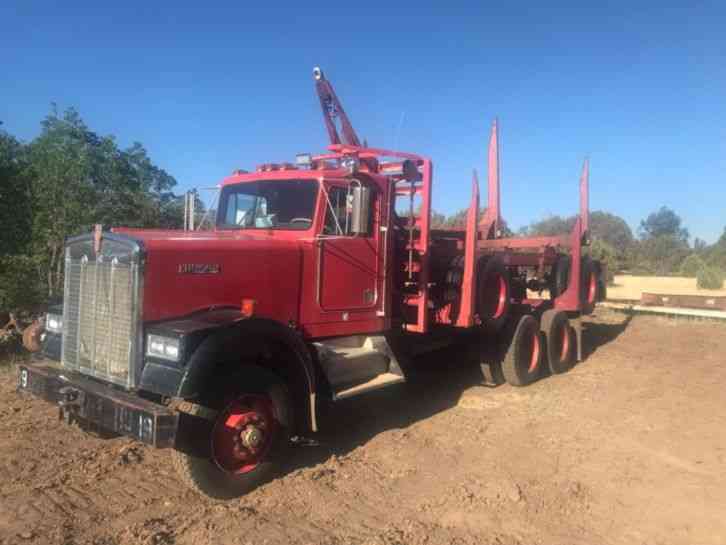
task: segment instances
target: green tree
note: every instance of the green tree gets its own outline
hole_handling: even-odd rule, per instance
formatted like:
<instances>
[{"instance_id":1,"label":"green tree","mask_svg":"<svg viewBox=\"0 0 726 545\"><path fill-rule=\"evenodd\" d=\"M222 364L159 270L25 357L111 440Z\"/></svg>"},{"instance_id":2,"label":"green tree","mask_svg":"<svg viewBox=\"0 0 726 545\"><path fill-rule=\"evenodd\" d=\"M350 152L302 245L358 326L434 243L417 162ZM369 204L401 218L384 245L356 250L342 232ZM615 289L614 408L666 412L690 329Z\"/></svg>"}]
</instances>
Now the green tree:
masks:
<instances>
[{"instance_id":1,"label":"green tree","mask_svg":"<svg viewBox=\"0 0 726 545\"><path fill-rule=\"evenodd\" d=\"M711 265L721 269L722 270L726 270L726 227L724 231L716 243L712 245L704 252L706 261Z\"/></svg>"},{"instance_id":2,"label":"green tree","mask_svg":"<svg viewBox=\"0 0 726 545\"><path fill-rule=\"evenodd\" d=\"M143 146L135 144L127 150L120 150L112 136L100 136L89 129L74 109L68 109L61 116L54 107L42 124L42 132L29 146L29 166L31 173L31 193L33 202L32 253L44 259L39 268L43 269L48 295L60 293L62 278L63 246L66 237L90 230L93 224L100 223L107 226L156 227L173 227L181 223L182 216L174 207L176 198L170 190L176 183L172 177L151 163Z\"/></svg>"},{"instance_id":3,"label":"green tree","mask_svg":"<svg viewBox=\"0 0 726 545\"><path fill-rule=\"evenodd\" d=\"M664 206L655 212L649 214L647 218L641 221L639 229L640 241L635 245L633 255L634 270L660 275L671 274L679 270L681 264L690 253L688 242L689 234L687 229L683 227L681 218L672 210Z\"/></svg>"},{"instance_id":4,"label":"green tree","mask_svg":"<svg viewBox=\"0 0 726 545\"><path fill-rule=\"evenodd\" d=\"M464 208L459 210L453 214L447 216L444 222L444 227L451 229L465 229L468 211L468 208ZM482 210L480 209L479 217L482 218Z\"/></svg>"},{"instance_id":5,"label":"green tree","mask_svg":"<svg viewBox=\"0 0 726 545\"><path fill-rule=\"evenodd\" d=\"M520 234L523 236L535 237L533 236L556 236L566 234L571 232L576 220L576 216L571 216L566 218L558 215L550 215L543 219L532 223L520 229Z\"/></svg>"},{"instance_id":6,"label":"green tree","mask_svg":"<svg viewBox=\"0 0 726 545\"><path fill-rule=\"evenodd\" d=\"M641 274L668 275L679 270L682 262L690 253L690 249L687 243L671 235L663 235L640 240L634 245L631 257L631 263L633 263L633 272Z\"/></svg>"},{"instance_id":7,"label":"green tree","mask_svg":"<svg viewBox=\"0 0 726 545\"><path fill-rule=\"evenodd\" d=\"M25 252L30 239L31 221L31 201L27 175L27 149L13 137L4 131L0 130L0 217L3 221L0 231L0 255L13 255Z\"/></svg>"},{"instance_id":8,"label":"green tree","mask_svg":"<svg viewBox=\"0 0 726 545\"><path fill-rule=\"evenodd\" d=\"M693 278L697 277L698 274L701 269L707 265L701 258L698 254L694 253L687 256L682 263L680 267L680 274L683 276Z\"/></svg>"},{"instance_id":9,"label":"green tree","mask_svg":"<svg viewBox=\"0 0 726 545\"><path fill-rule=\"evenodd\" d=\"M721 289L723 286L724 278L724 274L720 269L706 265L699 270L697 277L697 287L701 289Z\"/></svg>"},{"instance_id":10,"label":"green tree","mask_svg":"<svg viewBox=\"0 0 726 545\"><path fill-rule=\"evenodd\" d=\"M41 134L26 146L5 132L0 130L0 216L3 220L3 228L0 232L0 310L24 306L60 294L63 275L63 249L66 237L89 231L96 222L108 226L179 228L183 221L183 199L172 192L177 180L154 164L141 144L135 143L126 150L120 149L112 136L100 136L88 128L75 109L68 109L61 114L53 104L50 114L41 122ZM198 213L203 214L204 208L198 200Z\"/></svg>"},{"instance_id":11,"label":"green tree","mask_svg":"<svg viewBox=\"0 0 726 545\"><path fill-rule=\"evenodd\" d=\"M675 212L666 206L662 206L659 210L650 214L647 218L641 221L639 229L640 233L642 239L670 236L675 238L680 241L687 242L689 235L688 230L682 226L682 220Z\"/></svg>"},{"instance_id":12,"label":"green tree","mask_svg":"<svg viewBox=\"0 0 726 545\"><path fill-rule=\"evenodd\" d=\"M623 258L633 243L634 239L632 231L624 219L614 214L600 210L594 211L590 214L590 226L591 238L594 240L602 240L612 247L616 252L619 259Z\"/></svg>"},{"instance_id":13,"label":"green tree","mask_svg":"<svg viewBox=\"0 0 726 545\"><path fill-rule=\"evenodd\" d=\"M604 240L600 239L594 239L589 249L589 255L594 259L598 260L606 265L607 271L607 279L608 283L612 284L615 272L619 271L620 264L617 250L614 247Z\"/></svg>"},{"instance_id":14,"label":"green tree","mask_svg":"<svg viewBox=\"0 0 726 545\"><path fill-rule=\"evenodd\" d=\"M698 254L702 254L706 252L708 248L708 244L703 240L696 236L693 242L693 247L694 251Z\"/></svg>"},{"instance_id":15,"label":"green tree","mask_svg":"<svg viewBox=\"0 0 726 545\"><path fill-rule=\"evenodd\" d=\"M464 208L459 210L451 215L445 216L441 214L437 214L436 221L437 228L444 229L449 229L464 230L466 227L468 208ZM501 237L511 237L515 235L509 227L506 220L502 220L500 224ZM485 207L480 207L479 214L479 220L481 221L488 208Z\"/></svg>"},{"instance_id":16,"label":"green tree","mask_svg":"<svg viewBox=\"0 0 726 545\"><path fill-rule=\"evenodd\" d=\"M607 262L609 274L613 274L626 266L634 240L632 232L625 220L614 214L603 211L592 211L590 215L590 237L594 247L597 243L596 253L603 251L603 261ZM524 236L557 236L571 233L578 216L563 217L558 215L552 215L534 222L519 231Z\"/></svg>"},{"instance_id":17,"label":"green tree","mask_svg":"<svg viewBox=\"0 0 726 545\"><path fill-rule=\"evenodd\" d=\"M431 212L431 229L438 229L445 228L446 216L443 214L439 213L432 209Z\"/></svg>"}]
</instances>

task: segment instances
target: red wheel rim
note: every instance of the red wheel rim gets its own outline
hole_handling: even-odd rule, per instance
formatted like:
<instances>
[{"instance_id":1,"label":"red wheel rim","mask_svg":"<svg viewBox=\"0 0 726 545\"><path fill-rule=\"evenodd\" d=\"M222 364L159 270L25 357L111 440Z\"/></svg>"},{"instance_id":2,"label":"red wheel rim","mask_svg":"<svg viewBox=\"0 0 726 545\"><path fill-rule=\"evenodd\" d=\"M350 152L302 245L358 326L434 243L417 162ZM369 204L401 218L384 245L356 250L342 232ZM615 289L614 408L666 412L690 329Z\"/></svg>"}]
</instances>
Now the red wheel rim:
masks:
<instances>
[{"instance_id":1,"label":"red wheel rim","mask_svg":"<svg viewBox=\"0 0 726 545\"><path fill-rule=\"evenodd\" d=\"M255 469L265 457L269 451L278 428L278 423L274 416L274 407L269 397L262 395L244 395L230 402L217 418L212 433L212 457L215 463L223 470L230 473L239 474L247 473Z\"/></svg>"},{"instance_id":2,"label":"red wheel rim","mask_svg":"<svg viewBox=\"0 0 726 545\"><path fill-rule=\"evenodd\" d=\"M594 303L596 299L597 287L597 279L595 273L591 271L589 278L587 300L589 304Z\"/></svg>"},{"instance_id":3,"label":"red wheel rim","mask_svg":"<svg viewBox=\"0 0 726 545\"><path fill-rule=\"evenodd\" d=\"M570 337L567 324L565 323L562 327L561 342L561 347L560 359L563 363L569 358L570 342Z\"/></svg>"},{"instance_id":4,"label":"red wheel rim","mask_svg":"<svg viewBox=\"0 0 726 545\"><path fill-rule=\"evenodd\" d=\"M507 286L505 278L501 274L494 272L488 277L484 287L486 295L486 304L484 310L485 317L492 319L497 319L503 315L506 309L507 295Z\"/></svg>"},{"instance_id":5,"label":"red wheel rim","mask_svg":"<svg viewBox=\"0 0 726 545\"><path fill-rule=\"evenodd\" d=\"M528 372L532 373L536 371L539 365L540 346L540 342L539 335L535 331L532 336L532 340L531 357Z\"/></svg>"}]
</instances>

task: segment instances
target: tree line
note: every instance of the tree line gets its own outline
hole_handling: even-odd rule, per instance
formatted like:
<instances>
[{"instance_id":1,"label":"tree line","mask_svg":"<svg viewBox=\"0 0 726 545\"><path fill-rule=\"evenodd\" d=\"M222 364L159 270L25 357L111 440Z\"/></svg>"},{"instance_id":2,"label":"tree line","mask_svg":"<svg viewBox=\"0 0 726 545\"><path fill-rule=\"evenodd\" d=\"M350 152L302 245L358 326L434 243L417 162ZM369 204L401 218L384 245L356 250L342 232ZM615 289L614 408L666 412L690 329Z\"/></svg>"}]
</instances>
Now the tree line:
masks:
<instances>
[{"instance_id":1,"label":"tree line","mask_svg":"<svg viewBox=\"0 0 726 545\"><path fill-rule=\"evenodd\" d=\"M697 277L699 287L715 289L722 286L726 269L726 226L718 241L711 245L696 237L691 246L689 230L683 225L681 217L670 208L663 206L642 220L635 235L623 217L604 211L592 211L590 217L591 255L607 263L611 279L614 272L625 272L640 275L674 275ZM553 215L520 228L516 233L504 226L505 236L551 236L569 233L572 229L577 217ZM432 223L435 228L464 228L466 219L466 208L448 216L432 212Z\"/></svg>"},{"instance_id":2,"label":"tree line","mask_svg":"<svg viewBox=\"0 0 726 545\"><path fill-rule=\"evenodd\" d=\"M0 217L2 221L0 232L0 311L33 306L60 295L62 291L64 241L67 237L88 231L97 223L109 226L180 228L183 222L183 198L172 192L177 183L173 176L154 164L143 145L137 142L126 148L121 148L112 136L102 136L89 129L75 109L71 108L60 113L54 104L41 124L40 134L30 142L24 143L0 127Z\"/></svg>"}]
</instances>

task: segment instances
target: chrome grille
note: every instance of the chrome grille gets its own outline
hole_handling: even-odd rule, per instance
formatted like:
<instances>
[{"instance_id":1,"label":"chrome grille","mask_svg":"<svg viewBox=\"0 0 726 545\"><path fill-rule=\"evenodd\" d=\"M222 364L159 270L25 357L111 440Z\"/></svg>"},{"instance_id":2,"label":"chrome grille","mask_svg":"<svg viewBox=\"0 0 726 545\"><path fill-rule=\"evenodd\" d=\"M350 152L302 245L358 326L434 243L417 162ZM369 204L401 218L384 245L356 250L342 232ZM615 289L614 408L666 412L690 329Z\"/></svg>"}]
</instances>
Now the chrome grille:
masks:
<instances>
[{"instance_id":1,"label":"chrome grille","mask_svg":"<svg viewBox=\"0 0 726 545\"><path fill-rule=\"evenodd\" d=\"M62 361L65 366L96 377L131 388L135 383L135 360L139 343L138 334L138 316L139 264L131 247L117 242L104 241L102 253L96 255L92 249L90 240L84 239L70 244L66 252L66 267L64 297L64 322L62 352Z\"/></svg>"}]
</instances>

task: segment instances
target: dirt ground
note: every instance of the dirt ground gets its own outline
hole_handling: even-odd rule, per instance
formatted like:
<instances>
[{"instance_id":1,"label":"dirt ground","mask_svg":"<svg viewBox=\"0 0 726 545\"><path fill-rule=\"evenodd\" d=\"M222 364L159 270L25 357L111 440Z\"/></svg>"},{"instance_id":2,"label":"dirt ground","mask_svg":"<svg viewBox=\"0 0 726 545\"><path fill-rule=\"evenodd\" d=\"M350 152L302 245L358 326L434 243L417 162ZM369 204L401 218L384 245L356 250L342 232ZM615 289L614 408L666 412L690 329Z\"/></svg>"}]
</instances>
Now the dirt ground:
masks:
<instances>
[{"instance_id":1,"label":"dirt ground","mask_svg":"<svg viewBox=\"0 0 726 545\"><path fill-rule=\"evenodd\" d=\"M319 447L299 447L296 459L285 474L242 499L216 505L181 487L169 465L167 451L156 451L123 438L103 440L57 422L56 409L40 401L16 395L13 372L0 372L0 544L122 545L213 544L358 544L362 545L439 544L726 544L726 324L640 316L632 317L600 309L585 331L589 357L567 374L544 379L524 389L481 387L478 367L451 353L426 361L411 383L339 403L324 417Z\"/></svg>"}]
</instances>

